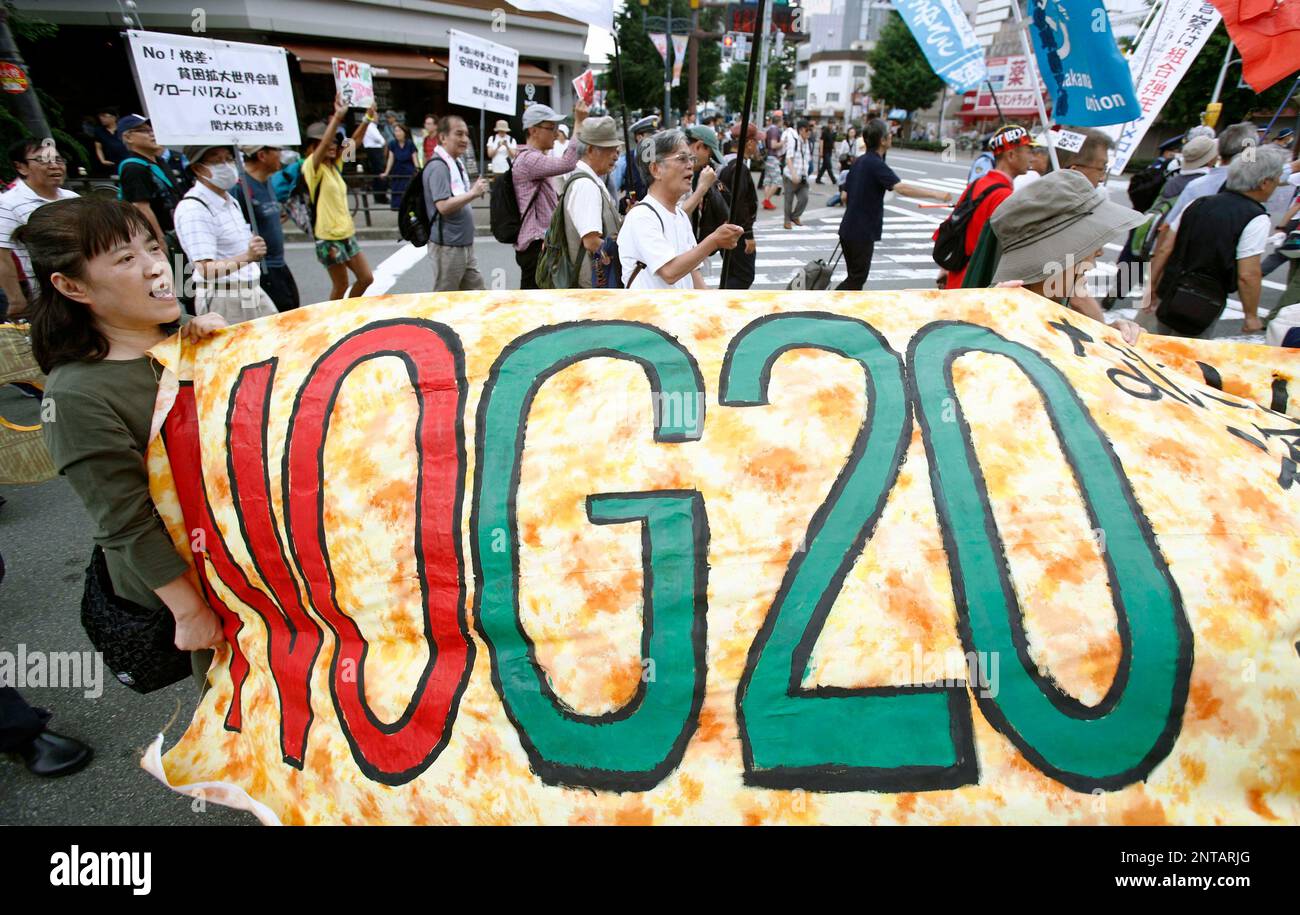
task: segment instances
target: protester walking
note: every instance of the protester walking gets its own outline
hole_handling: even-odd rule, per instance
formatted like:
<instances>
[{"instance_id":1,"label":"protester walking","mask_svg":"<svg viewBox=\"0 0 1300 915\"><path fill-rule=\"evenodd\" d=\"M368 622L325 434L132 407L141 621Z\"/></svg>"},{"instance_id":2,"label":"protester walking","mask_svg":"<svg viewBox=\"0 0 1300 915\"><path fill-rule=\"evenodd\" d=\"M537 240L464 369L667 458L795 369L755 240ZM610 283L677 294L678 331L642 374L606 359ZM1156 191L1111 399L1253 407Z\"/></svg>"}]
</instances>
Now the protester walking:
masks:
<instances>
[{"instance_id":1,"label":"protester walking","mask_svg":"<svg viewBox=\"0 0 1300 915\"><path fill-rule=\"evenodd\" d=\"M42 416L45 441L55 468L66 477L91 517L96 548L90 569L107 569L102 581L96 572L93 586L106 596L140 605L140 612L168 608L174 619L176 648L191 652L194 679L202 688L215 646L224 641L220 621L188 579L189 563L180 555L162 524L151 498L145 461L161 370L146 353L178 329L193 343L226 325L219 315L208 314L183 322L166 253L151 225L135 207L97 196L53 202L35 212L19 233L30 252L39 287L32 311L32 353L47 378Z\"/></svg>"},{"instance_id":2,"label":"protester walking","mask_svg":"<svg viewBox=\"0 0 1300 915\"><path fill-rule=\"evenodd\" d=\"M230 325L276 313L275 304L261 286L258 262L268 252L265 240L252 233L240 205L230 192L238 187L239 177L233 148L225 146L192 146L184 149L195 183L175 208L176 235L193 267L196 284L195 305L196 314L216 313Z\"/></svg>"},{"instance_id":3,"label":"protester walking","mask_svg":"<svg viewBox=\"0 0 1300 915\"><path fill-rule=\"evenodd\" d=\"M188 177L176 168L173 162L160 158L164 150L156 141L151 122L141 115L134 114L123 117L119 123L120 136L131 154L119 163L119 196L139 209L159 239L166 242L174 261L180 250L174 236L173 210L190 185Z\"/></svg>"},{"instance_id":4,"label":"protester walking","mask_svg":"<svg viewBox=\"0 0 1300 915\"><path fill-rule=\"evenodd\" d=\"M617 241L621 224L616 202L605 186L604 177L611 173L618 158L621 141L616 124L612 117L588 117L577 131L577 142L583 150L575 169L568 177L562 190L566 248L569 262L577 264L576 276L578 288L621 288Z\"/></svg>"},{"instance_id":5,"label":"protester walking","mask_svg":"<svg viewBox=\"0 0 1300 915\"><path fill-rule=\"evenodd\" d=\"M933 200L949 205L954 201L951 193L902 182L897 175L885 162L885 157L892 145L892 136L887 122L875 118L864 128L864 140L867 151L850 166L845 186L845 211L839 226L839 238L848 272L846 278L837 286L837 290L862 290L869 275L875 244L882 236L885 193L890 190L907 197Z\"/></svg>"},{"instance_id":6,"label":"protester walking","mask_svg":"<svg viewBox=\"0 0 1300 915\"><path fill-rule=\"evenodd\" d=\"M387 144L385 168L380 177L387 179L390 193L390 208L395 211L399 209L401 199L409 182L417 173L418 150L405 125L398 122L393 128L394 139Z\"/></svg>"},{"instance_id":7,"label":"protester walking","mask_svg":"<svg viewBox=\"0 0 1300 915\"><path fill-rule=\"evenodd\" d=\"M776 192L781 189L785 150L783 137L784 131L783 111L775 110L772 114L770 123L766 130L765 139L765 157L762 183L763 183L764 196L762 205L764 209L772 210L776 208L771 199Z\"/></svg>"},{"instance_id":8,"label":"protester walking","mask_svg":"<svg viewBox=\"0 0 1300 915\"><path fill-rule=\"evenodd\" d=\"M1244 315L1242 333L1256 333L1264 330L1258 312L1262 281L1260 264L1272 223L1263 204L1283 180L1290 154L1280 147L1265 145L1249 156L1237 155L1228 168L1222 191L1196 199L1170 225L1176 240L1155 292L1156 333L1198 337L1209 337L1231 294L1237 292Z\"/></svg>"},{"instance_id":9,"label":"protester walking","mask_svg":"<svg viewBox=\"0 0 1300 915\"><path fill-rule=\"evenodd\" d=\"M434 150L438 144L437 129L438 118L431 114L427 114L423 120L424 135L421 141L421 152L420 167L426 165L432 158Z\"/></svg>"},{"instance_id":10,"label":"protester walking","mask_svg":"<svg viewBox=\"0 0 1300 915\"><path fill-rule=\"evenodd\" d=\"M756 271L756 243L754 227L758 211L758 195L749 167L749 162L757 153L762 137L756 125L750 122L745 144L741 155L732 155L719 174L717 185L729 210L733 185L736 181L735 171L740 170L734 222L743 229L743 244L738 243L724 259L727 264L726 281L722 288L733 289L749 289L754 282ZM740 134L740 123L731 128L730 135L733 142L738 142Z\"/></svg>"},{"instance_id":11,"label":"protester walking","mask_svg":"<svg viewBox=\"0 0 1300 915\"><path fill-rule=\"evenodd\" d=\"M962 287L966 268L989 218L999 205L1012 194L1014 178L1025 173L1028 168L1030 139L1027 131L1020 126L1008 125L999 129L989 140L989 148L994 157L993 168L969 185L958 200L953 214L948 218L951 226L960 229L956 222L964 222L964 230L961 234L963 253L960 269L941 270L938 281L940 288L954 289ZM972 204L967 213L962 204L969 200ZM934 234L937 241L943 226Z\"/></svg>"},{"instance_id":12,"label":"protester walking","mask_svg":"<svg viewBox=\"0 0 1300 915\"><path fill-rule=\"evenodd\" d=\"M638 201L645 199L647 188L644 174L637 161L636 151L642 141L653 134L657 127L658 118L652 115L640 119L631 125L630 131L633 145L632 149L624 151L613 173L613 181L620 194L620 213L626 213L629 207Z\"/></svg>"},{"instance_id":13,"label":"protester walking","mask_svg":"<svg viewBox=\"0 0 1300 915\"><path fill-rule=\"evenodd\" d=\"M813 161L809 138L811 128L807 120L799 120L795 128L787 128L783 135L784 161L782 180L784 199L784 228L788 230L795 225L802 225L801 216L808 202L810 169Z\"/></svg>"},{"instance_id":14,"label":"protester walking","mask_svg":"<svg viewBox=\"0 0 1300 915\"><path fill-rule=\"evenodd\" d=\"M389 196L387 192L387 182L381 177L385 164L388 139L380 128L373 105L364 116L362 137L359 143L363 151L365 169L372 177L370 187L373 197L373 203L382 205L389 203Z\"/></svg>"},{"instance_id":15,"label":"protester walking","mask_svg":"<svg viewBox=\"0 0 1300 915\"><path fill-rule=\"evenodd\" d=\"M548 156L557 136L557 126L564 117L546 105L534 104L524 111L523 122L528 141L517 151L512 170L518 206L521 217L515 256L521 271L521 289L537 289L535 274L542 241L558 202L558 193L549 179L572 171L576 165L578 150L576 145L566 150L564 156L558 159ZM579 98L574 111L575 126L580 128L587 115L587 105Z\"/></svg>"},{"instance_id":16,"label":"protester walking","mask_svg":"<svg viewBox=\"0 0 1300 915\"><path fill-rule=\"evenodd\" d=\"M244 182L247 187L255 209L258 233L263 239L266 250L260 264L262 289L267 293L277 310L281 312L297 308L300 304L299 292L293 275L285 260L284 249L283 214L273 180L282 167L282 151L279 147L255 146L244 147Z\"/></svg>"},{"instance_id":17,"label":"protester walking","mask_svg":"<svg viewBox=\"0 0 1300 915\"><path fill-rule=\"evenodd\" d=\"M438 144L434 150L434 158L424 169L422 176L426 207L431 219L429 240L425 249L433 270L433 291L479 290L487 288L478 268L473 246L475 231L471 203L488 193L489 182L481 176L471 184L459 158L470 143L468 128L462 117L447 114L438 125Z\"/></svg>"},{"instance_id":18,"label":"protester walking","mask_svg":"<svg viewBox=\"0 0 1300 915\"><path fill-rule=\"evenodd\" d=\"M35 295L32 264L26 248L13 238L15 231L27 222L31 214L40 207L57 200L78 197L75 193L62 187L66 174L66 161L56 148L30 139L18 141L10 147L10 161L18 176L12 188L0 195L0 250L0 286L7 300L7 317L12 318L23 316ZM6 317L5 309L0 309L0 321Z\"/></svg>"},{"instance_id":19,"label":"protester walking","mask_svg":"<svg viewBox=\"0 0 1300 915\"><path fill-rule=\"evenodd\" d=\"M629 289L702 289L706 287L699 268L703 261L717 251L735 247L745 231L739 225L723 224L702 242L696 242L689 217L678 206L678 202L689 192L694 163L685 135L677 128L658 133L642 142L638 149L638 156L648 173L650 183L647 198L629 210L619 235L619 252L625 284Z\"/></svg>"},{"instance_id":20,"label":"protester walking","mask_svg":"<svg viewBox=\"0 0 1300 915\"><path fill-rule=\"evenodd\" d=\"M830 174L832 184L836 182L836 174L834 166L836 130L833 122L829 122L821 129L820 142L820 162L816 178L816 183L821 184L823 175Z\"/></svg>"},{"instance_id":21,"label":"protester walking","mask_svg":"<svg viewBox=\"0 0 1300 915\"><path fill-rule=\"evenodd\" d=\"M348 289L348 272L352 273L354 280L349 297L361 297L373 280L371 269L355 238L356 230L347 202L347 187L342 175L344 163L342 149L345 136L340 125L348 111L348 106L337 102L334 114L327 124L313 124L305 132L313 144L302 166L302 172L309 194L316 200L314 229L316 258L327 269L331 282L330 300L340 299ZM354 147L373 124L369 119L358 125L352 137Z\"/></svg>"}]
</instances>

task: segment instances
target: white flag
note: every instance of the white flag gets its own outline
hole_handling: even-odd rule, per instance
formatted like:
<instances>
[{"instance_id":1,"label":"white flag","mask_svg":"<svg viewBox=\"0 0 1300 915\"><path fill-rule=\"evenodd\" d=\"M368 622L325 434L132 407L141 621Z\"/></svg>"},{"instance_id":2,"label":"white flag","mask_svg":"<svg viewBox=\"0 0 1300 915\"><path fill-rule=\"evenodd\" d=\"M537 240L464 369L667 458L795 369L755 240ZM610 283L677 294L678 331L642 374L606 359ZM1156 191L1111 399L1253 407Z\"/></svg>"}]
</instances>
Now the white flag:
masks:
<instances>
[{"instance_id":1,"label":"white flag","mask_svg":"<svg viewBox=\"0 0 1300 915\"><path fill-rule=\"evenodd\" d=\"M672 40L674 51L674 58L672 72L672 85L675 87L680 85L680 80L683 64L685 60L689 37L685 35L673 35Z\"/></svg>"},{"instance_id":2,"label":"white flag","mask_svg":"<svg viewBox=\"0 0 1300 915\"><path fill-rule=\"evenodd\" d=\"M608 31L613 32L613 0L510 0L511 5L521 10L539 12L549 12L584 23L599 27Z\"/></svg>"}]
</instances>

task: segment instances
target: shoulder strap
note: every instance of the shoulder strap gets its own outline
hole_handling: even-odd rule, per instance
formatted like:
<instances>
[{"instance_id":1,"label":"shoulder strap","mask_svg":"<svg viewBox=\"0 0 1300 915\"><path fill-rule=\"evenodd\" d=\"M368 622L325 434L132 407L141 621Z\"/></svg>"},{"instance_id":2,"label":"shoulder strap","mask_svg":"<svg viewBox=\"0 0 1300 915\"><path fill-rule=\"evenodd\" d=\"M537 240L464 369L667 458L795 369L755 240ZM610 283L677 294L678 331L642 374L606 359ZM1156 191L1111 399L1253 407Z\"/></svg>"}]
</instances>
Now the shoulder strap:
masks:
<instances>
[{"instance_id":1,"label":"shoulder strap","mask_svg":"<svg viewBox=\"0 0 1300 915\"><path fill-rule=\"evenodd\" d=\"M211 209L206 202L196 195L191 193L187 193L176 203L176 207L178 210L180 204L188 200L191 200L200 204L211 214Z\"/></svg>"}]
</instances>

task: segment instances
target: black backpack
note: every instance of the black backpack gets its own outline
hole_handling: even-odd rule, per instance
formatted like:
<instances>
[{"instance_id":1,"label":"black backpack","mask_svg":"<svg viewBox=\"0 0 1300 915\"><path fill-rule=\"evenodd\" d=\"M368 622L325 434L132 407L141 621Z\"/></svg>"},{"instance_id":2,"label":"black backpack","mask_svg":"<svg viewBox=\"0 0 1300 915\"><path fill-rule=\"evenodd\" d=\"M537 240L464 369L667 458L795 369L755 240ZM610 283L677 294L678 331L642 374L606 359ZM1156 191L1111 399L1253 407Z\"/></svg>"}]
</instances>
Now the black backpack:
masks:
<instances>
[{"instance_id":1,"label":"black backpack","mask_svg":"<svg viewBox=\"0 0 1300 915\"><path fill-rule=\"evenodd\" d=\"M1147 212L1155 202L1168 177L1165 169L1149 166L1133 176L1130 181L1127 193L1134 208L1140 212Z\"/></svg>"},{"instance_id":2,"label":"black backpack","mask_svg":"<svg viewBox=\"0 0 1300 915\"><path fill-rule=\"evenodd\" d=\"M939 227L936 233L932 252L934 261L942 268L950 272L955 272L964 269L970 258L965 249L967 230L975 212L987 196L994 190L1003 186L999 183L991 183L978 197L972 198L970 194L973 183L964 193L952 213Z\"/></svg>"},{"instance_id":3,"label":"black backpack","mask_svg":"<svg viewBox=\"0 0 1300 915\"><path fill-rule=\"evenodd\" d=\"M522 221L514 178L513 169L507 165L507 170L493 178L490 193L490 226L493 236L500 242L513 245L517 242ZM530 211L540 195L539 186L523 215Z\"/></svg>"},{"instance_id":4,"label":"black backpack","mask_svg":"<svg viewBox=\"0 0 1300 915\"><path fill-rule=\"evenodd\" d=\"M424 192L424 171L440 160L434 156L408 184L401 198L398 214L398 225L400 237L418 248L428 244L431 230L431 215L428 209Z\"/></svg>"},{"instance_id":5,"label":"black backpack","mask_svg":"<svg viewBox=\"0 0 1300 915\"><path fill-rule=\"evenodd\" d=\"M314 234L317 210L316 205L325 180L322 173L318 181L314 192L310 191L305 174L305 168L300 167L289 194L283 206L284 210L294 224L311 240L315 240Z\"/></svg>"}]
</instances>

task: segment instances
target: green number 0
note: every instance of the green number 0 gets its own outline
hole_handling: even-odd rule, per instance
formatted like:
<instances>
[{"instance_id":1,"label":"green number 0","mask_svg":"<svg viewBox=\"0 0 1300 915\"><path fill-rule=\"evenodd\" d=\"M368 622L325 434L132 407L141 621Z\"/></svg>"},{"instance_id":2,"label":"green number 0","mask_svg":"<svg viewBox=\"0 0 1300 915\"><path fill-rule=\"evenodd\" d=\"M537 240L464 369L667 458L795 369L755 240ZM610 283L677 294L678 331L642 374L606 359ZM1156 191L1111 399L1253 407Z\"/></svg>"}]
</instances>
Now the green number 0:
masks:
<instances>
[{"instance_id":1,"label":"green number 0","mask_svg":"<svg viewBox=\"0 0 1300 915\"><path fill-rule=\"evenodd\" d=\"M656 410L655 441L678 442L699 439L703 425L703 381L696 363L679 343L657 328L625 321L592 321L544 327L515 340L498 358L482 391L476 435L477 464L471 530L476 581L475 616L479 632L489 647L493 683L535 771L547 783L625 791L650 789L677 766L695 729L704 698L708 530L702 496L695 489L589 495L586 512L595 524L639 522L642 526L644 601L641 653L656 665L653 680L644 677L632 699L622 708L601 716L581 715L566 705L553 691L519 620L518 539L515 504L528 414L537 391L549 377L583 359L606 357L632 360L642 365L657 403L699 403L701 412L688 423L681 411Z\"/></svg>"},{"instance_id":2,"label":"green number 0","mask_svg":"<svg viewBox=\"0 0 1300 915\"><path fill-rule=\"evenodd\" d=\"M942 529L959 615L959 632L968 651L996 652L1003 661L998 695L977 697L986 718L1046 774L1078 791L1115 790L1145 777L1168 754L1180 730L1192 664L1192 637L1179 592L1114 451L1065 377L1041 355L982 326L955 322L927 324L911 341L909 355L911 395L918 404L936 506ZM957 403L951 365L958 356L972 351L1003 355L1015 363L1039 392L1081 491L1093 530L1104 531L1111 548L1101 551L1116 610L1122 652L1119 669L1107 694L1096 707L1085 706L1038 671L1029 654L1023 619L966 421L958 404L956 421L943 421L944 410Z\"/></svg>"},{"instance_id":3,"label":"green number 0","mask_svg":"<svg viewBox=\"0 0 1300 915\"><path fill-rule=\"evenodd\" d=\"M900 358L873 327L857 319L824 313L787 313L756 319L734 338L724 360L719 401L725 406L765 406L773 363L788 349L819 348L858 362L864 369L868 409L847 462L809 525L805 552L796 553L750 652L736 697L747 783L764 787L828 791L875 790L885 791L954 788L977 780L968 696L964 684L949 687L917 686L850 689L801 686L813 648L846 576L877 524L910 442L912 422Z\"/></svg>"}]
</instances>

